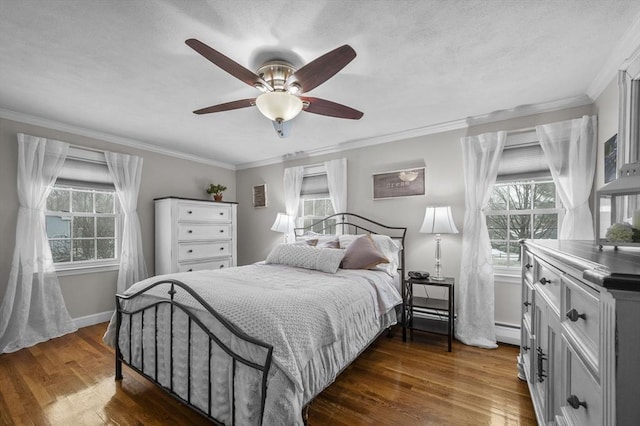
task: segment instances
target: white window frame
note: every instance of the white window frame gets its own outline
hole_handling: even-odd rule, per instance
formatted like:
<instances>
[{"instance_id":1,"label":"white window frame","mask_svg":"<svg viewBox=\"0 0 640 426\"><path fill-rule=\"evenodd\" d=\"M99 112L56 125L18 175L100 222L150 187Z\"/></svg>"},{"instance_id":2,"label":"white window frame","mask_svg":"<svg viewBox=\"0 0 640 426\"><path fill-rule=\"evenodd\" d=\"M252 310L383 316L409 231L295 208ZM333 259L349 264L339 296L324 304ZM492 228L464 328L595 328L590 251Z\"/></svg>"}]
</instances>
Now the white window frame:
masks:
<instances>
[{"instance_id":1,"label":"white window frame","mask_svg":"<svg viewBox=\"0 0 640 426\"><path fill-rule=\"evenodd\" d=\"M113 183L107 165L104 151L96 150L80 146L71 145L58 179L52 188L61 188L81 190L92 190L98 192L114 192L114 214L116 218L116 240L115 249L116 259L55 263L56 272L60 276L119 270L120 263L121 244L122 234L122 213L120 209L119 202L115 189L110 187ZM45 210L47 214L54 214L59 215L61 212L57 212ZM62 212L65 215L74 213Z\"/></svg>"},{"instance_id":2,"label":"white window frame","mask_svg":"<svg viewBox=\"0 0 640 426\"><path fill-rule=\"evenodd\" d=\"M558 214L558 224L557 235L560 235L561 230L561 226L565 211L559 198L557 187L550 176L543 178L534 178L524 180L520 179L498 182L493 187L492 194L496 186L523 184L533 185L532 192L535 191L535 185L539 183L553 183L556 189L555 198L556 203L554 208L541 208L537 209L533 208L517 210L512 210L508 208L505 210L485 210L485 216L507 216L507 221L506 240L500 240L490 239L491 243L495 241L506 241L509 245L513 244L517 244L517 241L511 241L510 236L509 227L511 215L530 215L531 233L528 238L533 239L533 216L537 214ZM519 264L511 266L497 265L494 264L494 271L495 275L508 276L520 275L521 265Z\"/></svg>"},{"instance_id":3,"label":"white window frame","mask_svg":"<svg viewBox=\"0 0 640 426\"><path fill-rule=\"evenodd\" d=\"M314 222L324 219L326 215L322 216L310 215L305 216L305 212L304 207L305 201L327 200L331 205L333 210L333 205L328 191L326 194L318 194L314 197L312 197L301 195L298 210L297 227L303 227L306 219L310 219ZM327 175L325 164L315 164L317 165L305 166L304 168L303 179L310 176Z\"/></svg>"},{"instance_id":4,"label":"white window frame","mask_svg":"<svg viewBox=\"0 0 640 426\"><path fill-rule=\"evenodd\" d=\"M53 211L45 207L45 216L76 217L114 217L115 221L115 244L114 249L115 259L110 259L62 262L54 263L55 268L58 275L72 275L90 272L99 272L119 269L120 261L122 230L121 217L118 199L116 191L102 188L88 186L83 188L66 185L53 185L52 189L56 189L100 193L112 193L114 198L114 213L100 213L61 211ZM71 234L70 238L73 245L73 227L71 227ZM92 240L96 241L100 237L94 236ZM95 197L94 199L94 211L95 209ZM97 226L97 218L94 225ZM48 237L47 242L51 241Z\"/></svg>"}]
</instances>

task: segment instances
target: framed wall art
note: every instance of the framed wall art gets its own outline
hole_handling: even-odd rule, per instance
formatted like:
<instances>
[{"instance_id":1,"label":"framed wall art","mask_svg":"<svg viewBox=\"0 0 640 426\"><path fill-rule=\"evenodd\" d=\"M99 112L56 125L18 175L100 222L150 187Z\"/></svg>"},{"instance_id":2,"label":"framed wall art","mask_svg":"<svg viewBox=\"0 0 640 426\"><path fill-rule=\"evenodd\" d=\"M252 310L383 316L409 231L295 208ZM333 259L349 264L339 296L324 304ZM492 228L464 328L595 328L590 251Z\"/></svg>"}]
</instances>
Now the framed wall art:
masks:
<instances>
[{"instance_id":1,"label":"framed wall art","mask_svg":"<svg viewBox=\"0 0 640 426\"><path fill-rule=\"evenodd\" d=\"M253 208L262 208L267 207L267 189L266 184L259 185L253 186Z\"/></svg>"},{"instance_id":2,"label":"framed wall art","mask_svg":"<svg viewBox=\"0 0 640 426\"><path fill-rule=\"evenodd\" d=\"M617 134L605 142L604 147L604 183L610 182L616 179L616 169L618 152L617 147Z\"/></svg>"},{"instance_id":3,"label":"framed wall art","mask_svg":"<svg viewBox=\"0 0 640 426\"><path fill-rule=\"evenodd\" d=\"M425 195L425 167L416 168L392 171L373 174L373 199L376 200L403 197Z\"/></svg>"}]
</instances>

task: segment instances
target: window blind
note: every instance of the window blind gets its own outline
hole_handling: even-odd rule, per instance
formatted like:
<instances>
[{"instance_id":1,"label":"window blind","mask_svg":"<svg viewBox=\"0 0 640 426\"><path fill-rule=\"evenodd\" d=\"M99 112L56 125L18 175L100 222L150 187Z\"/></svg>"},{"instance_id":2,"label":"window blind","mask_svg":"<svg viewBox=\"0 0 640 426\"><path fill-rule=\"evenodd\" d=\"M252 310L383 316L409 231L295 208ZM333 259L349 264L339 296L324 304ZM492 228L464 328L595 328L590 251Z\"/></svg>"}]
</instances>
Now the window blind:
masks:
<instances>
[{"instance_id":1,"label":"window blind","mask_svg":"<svg viewBox=\"0 0 640 426\"><path fill-rule=\"evenodd\" d=\"M305 176L303 178L301 190L301 198L321 198L321 196L329 196L328 182L326 173L322 174L318 174Z\"/></svg>"},{"instance_id":2,"label":"window blind","mask_svg":"<svg viewBox=\"0 0 640 426\"><path fill-rule=\"evenodd\" d=\"M500 159L497 181L500 182L541 178L545 178L551 176L547 160L540 144L535 136L535 132L529 132L523 138L521 134L516 138L508 139Z\"/></svg>"},{"instance_id":3,"label":"window blind","mask_svg":"<svg viewBox=\"0 0 640 426\"><path fill-rule=\"evenodd\" d=\"M104 153L75 147L70 147L61 171L56 181L56 185L61 186L67 186L79 188L104 189L108 189L112 190L115 188L105 159Z\"/></svg>"}]
</instances>

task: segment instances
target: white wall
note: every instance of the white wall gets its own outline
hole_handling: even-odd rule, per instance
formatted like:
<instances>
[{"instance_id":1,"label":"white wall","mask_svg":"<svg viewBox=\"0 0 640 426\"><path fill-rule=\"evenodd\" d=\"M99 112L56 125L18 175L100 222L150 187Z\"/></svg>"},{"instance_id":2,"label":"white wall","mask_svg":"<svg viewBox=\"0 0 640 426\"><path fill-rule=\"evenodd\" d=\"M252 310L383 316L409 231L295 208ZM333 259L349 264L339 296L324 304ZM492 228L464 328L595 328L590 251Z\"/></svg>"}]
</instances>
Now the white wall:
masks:
<instances>
[{"instance_id":1,"label":"white wall","mask_svg":"<svg viewBox=\"0 0 640 426\"><path fill-rule=\"evenodd\" d=\"M239 216L239 263L245 264L264 259L274 245L282 241L282 235L269 230L278 212L284 212L282 175L284 167L315 164L334 158L347 158L348 176L348 210L388 225L407 227L406 246L406 264L408 269L433 270L435 247L434 236L419 233L426 205L451 205L455 223L458 228L462 227L464 211L464 193L461 150L459 140L464 134L463 130L392 142L329 155L302 159L281 164L237 171L237 194L240 205ZM415 167L418 163L426 166L426 195L374 201L372 197L372 173ZM443 235L442 260L444 275L457 277L460 267L460 254L461 234L453 235ZM268 207L264 209L251 208L251 187L266 182L268 190Z\"/></svg>"},{"instance_id":2,"label":"white wall","mask_svg":"<svg viewBox=\"0 0 640 426\"><path fill-rule=\"evenodd\" d=\"M143 248L146 264L150 274L154 274L154 210L153 199L171 195L204 199L208 197L204 190L208 184L213 182L225 184L228 188L224 195L225 200L235 201L235 171L230 170L131 148L120 145L5 119L0 119L0 216L0 233L3 239L0 245L0 295L4 295L8 280L15 241L15 230L18 208L17 181L16 182L18 149L16 133L24 133L59 140L82 146L136 155L144 158L142 178L138 204L138 211L141 225ZM63 297L72 318L85 317L113 310L115 302L114 298L117 278L117 271L59 277Z\"/></svg>"}]
</instances>

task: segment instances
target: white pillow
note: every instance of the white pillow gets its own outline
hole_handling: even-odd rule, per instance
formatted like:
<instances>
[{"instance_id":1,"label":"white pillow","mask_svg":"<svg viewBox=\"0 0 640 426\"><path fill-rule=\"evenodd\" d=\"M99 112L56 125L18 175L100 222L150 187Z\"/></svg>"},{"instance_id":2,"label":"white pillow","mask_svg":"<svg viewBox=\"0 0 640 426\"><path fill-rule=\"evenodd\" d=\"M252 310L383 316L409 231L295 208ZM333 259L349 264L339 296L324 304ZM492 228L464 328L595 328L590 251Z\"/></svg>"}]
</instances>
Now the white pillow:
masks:
<instances>
[{"instance_id":1,"label":"white pillow","mask_svg":"<svg viewBox=\"0 0 640 426\"><path fill-rule=\"evenodd\" d=\"M377 247L385 256L390 262L385 264L380 264L375 268L384 271L392 277L396 277L399 264L399 252L402 247L399 241L395 241L390 237L386 235L376 234L370 234ZM345 249L356 239L363 235L358 235L346 234L344 235L339 235L340 248Z\"/></svg>"},{"instance_id":2,"label":"white pillow","mask_svg":"<svg viewBox=\"0 0 640 426\"><path fill-rule=\"evenodd\" d=\"M327 234L320 234L313 232L308 232L303 235L296 237L296 242L305 241L308 245L323 248L339 248L339 241L337 235Z\"/></svg>"},{"instance_id":3,"label":"white pillow","mask_svg":"<svg viewBox=\"0 0 640 426\"><path fill-rule=\"evenodd\" d=\"M278 264L315 270L330 273L336 273L344 256L345 251L340 249L322 248L318 248L306 245L286 244L279 244L268 254L265 264Z\"/></svg>"}]
</instances>

